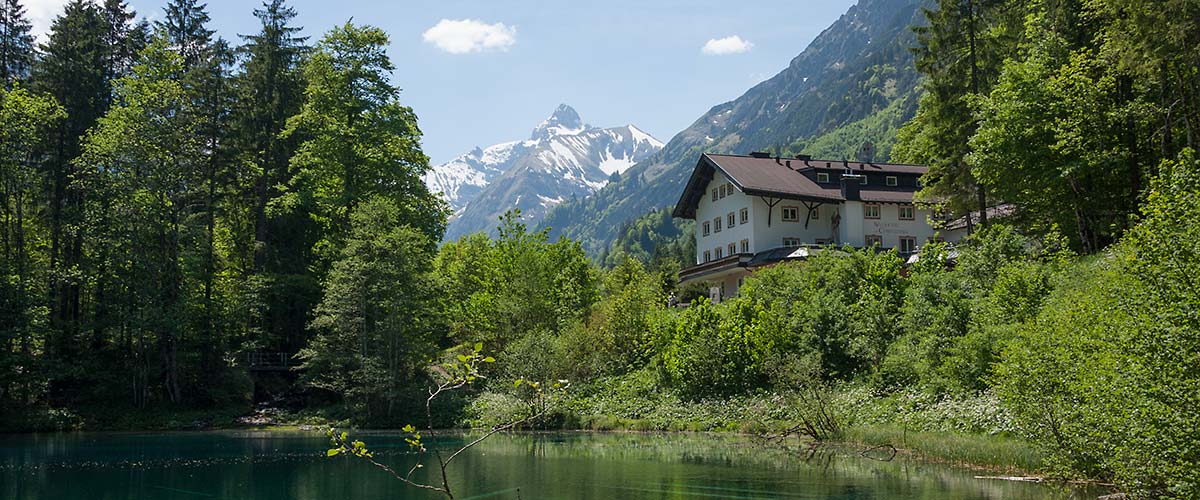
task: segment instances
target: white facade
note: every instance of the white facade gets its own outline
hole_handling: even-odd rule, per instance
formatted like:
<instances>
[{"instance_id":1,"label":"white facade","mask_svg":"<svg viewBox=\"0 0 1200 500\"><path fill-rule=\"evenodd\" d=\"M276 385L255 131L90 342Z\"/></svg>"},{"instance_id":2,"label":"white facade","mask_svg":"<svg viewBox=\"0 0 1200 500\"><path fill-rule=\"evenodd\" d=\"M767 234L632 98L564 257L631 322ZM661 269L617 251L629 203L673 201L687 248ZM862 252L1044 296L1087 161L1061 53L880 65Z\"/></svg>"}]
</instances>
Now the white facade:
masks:
<instances>
[{"instance_id":1,"label":"white facade","mask_svg":"<svg viewBox=\"0 0 1200 500\"><path fill-rule=\"evenodd\" d=\"M868 240L878 240L881 248L896 248L905 253L914 251L938 234L930 223L930 211L910 204L878 203L854 201L816 203L748 196L738 190L728 178L717 171L696 208L696 265L730 256L729 250L731 243L737 253L755 253L779 247L828 244L866 247ZM902 211L911 211L912 218L902 218ZM729 214L733 214L734 225L729 224ZM743 220L742 209L747 211L747 219ZM876 209L879 217L871 217ZM718 194L713 202L714 189ZM717 232L718 218L721 230Z\"/></svg>"}]
</instances>

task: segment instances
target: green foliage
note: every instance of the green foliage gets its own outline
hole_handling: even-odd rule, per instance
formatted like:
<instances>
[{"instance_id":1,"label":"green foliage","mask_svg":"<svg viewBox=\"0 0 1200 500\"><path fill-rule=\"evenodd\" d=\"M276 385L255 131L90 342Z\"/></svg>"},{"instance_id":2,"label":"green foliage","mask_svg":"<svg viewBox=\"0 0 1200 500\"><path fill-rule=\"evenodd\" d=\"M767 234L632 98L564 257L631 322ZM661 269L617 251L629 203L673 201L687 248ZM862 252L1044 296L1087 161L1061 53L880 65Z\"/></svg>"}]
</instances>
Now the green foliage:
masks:
<instances>
[{"instance_id":1,"label":"green foliage","mask_svg":"<svg viewBox=\"0 0 1200 500\"><path fill-rule=\"evenodd\" d=\"M341 395L369 420L377 415L387 418L395 416L405 388L421 378L427 360L432 357L445 323L442 289L432 274L433 243L428 236L404 223L404 212L384 198L372 198L356 207L344 247L326 279L324 298L318 306L311 327L315 334L306 348L301 351L307 384Z\"/></svg>"},{"instance_id":2,"label":"green foliage","mask_svg":"<svg viewBox=\"0 0 1200 500\"><path fill-rule=\"evenodd\" d=\"M597 299L596 275L578 243L565 240L551 243L546 231L528 232L517 210L502 217L497 240L490 240L483 234L469 235L443 246L435 263L436 270L446 283L451 321L450 337L459 342L483 342L503 354L509 345L534 332L558 332L568 324L586 318Z\"/></svg>"},{"instance_id":3,"label":"green foliage","mask_svg":"<svg viewBox=\"0 0 1200 500\"><path fill-rule=\"evenodd\" d=\"M412 109L399 103L399 89L390 82L390 74L395 69L386 53L389 37L380 29L346 24L327 32L304 64L305 100L299 113L290 119L284 137L299 136L305 138L290 161L296 171L290 193L278 201L280 211L300 206L311 207L311 216L322 229L322 237L316 244L316 254L327 257L334 255L341 246L349 218L358 204L373 197L387 197L405 222L435 241L444 233L447 210L440 198L429 192L419 177L428 170L428 159L419 148L420 132Z\"/></svg>"},{"instance_id":4,"label":"green foliage","mask_svg":"<svg viewBox=\"0 0 1200 500\"><path fill-rule=\"evenodd\" d=\"M925 95L921 98L916 116L899 132L893 156L900 161L930 165L919 197L928 203L938 205L953 214L960 215L971 210L981 210L989 206L985 187L979 183L965 160L972 150L969 142L978 125L978 119L970 112L972 99L987 93L996 80L1002 62L1014 48L1010 42L1014 25L1020 21L1019 3L1002 0L940 0L936 7L923 10L928 24L916 28L918 46L915 50L915 67L927 77L924 81Z\"/></svg>"},{"instance_id":5,"label":"green foliage","mask_svg":"<svg viewBox=\"0 0 1200 500\"><path fill-rule=\"evenodd\" d=\"M666 304L666 298L658 281L646 271L640 262L628 258L606 274L602 283L604 297L596 306L587 326L596 332L595 342L590 344L598 362L604 365L603 373L619 374L642 367L652 358L655 334Z\"/></svg>"},{"instance_id":6,"label":"green foliage","mask_svg":"<svg viewBox=\"0 0 1200 500\"><path fill-rule=\"evenodd\" d=\"M1200 208L1200 166L1186 149L1180 160L1162 165L1163 177L1155 181L1141 221L1115 249L1112 256L1078 266L1072 274L1083 278L1053 293L1044 308L1006 348L996 374L997 390L1023 427L1046 451L1049 460L1062 471L1112 477L1141 496L1195 496L1198 453L1193 429L1200 420L1195 399L1200 381L1191 367L1195 366L1198 296L1190 277L1200 271L1196 240L1200 228L1188 214Z\"/></svg>"},{"instance_id":7,"label":"green foliage","mask_svg":"<svg viewBox=\"0 0 1200 500\"><path fill-rule=\"evenodd\" d=\"M3 257L0 261L0 386L0 399L6 407L31 405L44 397L47 377L36 367L49 324L49 312L46 306L48 264L41 249L45 248L49 236L45 226L39 218L39 196L44 179L42 159L49 145L47 141L48 131L57 126L65 117L63 110L52 99L35 95L17 85L11 91L0 89L0 155L0 239L3 243Z\"/></svg>"},{"instance_id":8,"label":"green foliage","mask_svg":"<svg viewBox=\"0 0 1200 500\"><path fill-rule=\"evenodd\" d=\"M678 270L693 265L695 258L695 221L676 219L671 214L673 207L669 207L648 213L625 223L621 229L611 247L600 260L607 267L615 267L629 258L635 259L650 267L651 272L662 274L664 280L673 280L673 276ZM674 288L674 281L665 284L670 288Z\"/></svg>"}]
</instances>

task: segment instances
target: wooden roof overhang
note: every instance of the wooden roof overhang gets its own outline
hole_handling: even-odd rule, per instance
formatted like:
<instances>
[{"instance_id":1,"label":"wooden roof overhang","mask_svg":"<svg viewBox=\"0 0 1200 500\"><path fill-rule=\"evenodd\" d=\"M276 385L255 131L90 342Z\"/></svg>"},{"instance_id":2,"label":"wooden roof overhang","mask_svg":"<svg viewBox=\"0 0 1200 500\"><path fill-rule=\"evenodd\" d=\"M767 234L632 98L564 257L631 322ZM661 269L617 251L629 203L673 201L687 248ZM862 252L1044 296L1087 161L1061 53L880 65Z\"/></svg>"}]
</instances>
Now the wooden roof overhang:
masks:
<instances>
[{"instance_id":1,"label":"wooden roof overhang","mask_svg":"<svg viewBox=\"0 0 1200 500\"><path fill-rule=\"evenodd\" d=\"M840 195L834 196L823 196L748 186L736 176L731 174L710 158L708 154L703 154L694 169L672 213L674 217L694 220L699 202L706 193L707 187L718 171L727 178L738 190L747 195L760 197L766 199L795 200L816 203L827 203L845 201Z\"/></svg>"}]
</instances>

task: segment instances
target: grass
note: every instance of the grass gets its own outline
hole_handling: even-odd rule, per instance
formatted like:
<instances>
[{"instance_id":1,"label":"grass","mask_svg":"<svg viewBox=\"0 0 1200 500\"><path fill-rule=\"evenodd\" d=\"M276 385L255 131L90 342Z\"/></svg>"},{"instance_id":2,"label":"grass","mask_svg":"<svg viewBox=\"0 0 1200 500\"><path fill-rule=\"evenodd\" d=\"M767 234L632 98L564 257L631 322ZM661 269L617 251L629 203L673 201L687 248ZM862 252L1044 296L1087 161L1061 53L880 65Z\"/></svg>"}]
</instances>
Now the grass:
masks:
<instances>
[{"instance_id":1,"label":"grass","mask_svg":"<svg viewBox=\"0 0 1200 500\"><path fill-rule=\"evenodd\" d=\"M945 431L933 432L916 432L889 425L852 426L844 431L843 440L870 446L891 445L917 458L956 465L1012 473L1032 474L1042 470L1042 456L1030 443L1015 437L1003 435L969 434Z\"/></svg>"}]
</instances>

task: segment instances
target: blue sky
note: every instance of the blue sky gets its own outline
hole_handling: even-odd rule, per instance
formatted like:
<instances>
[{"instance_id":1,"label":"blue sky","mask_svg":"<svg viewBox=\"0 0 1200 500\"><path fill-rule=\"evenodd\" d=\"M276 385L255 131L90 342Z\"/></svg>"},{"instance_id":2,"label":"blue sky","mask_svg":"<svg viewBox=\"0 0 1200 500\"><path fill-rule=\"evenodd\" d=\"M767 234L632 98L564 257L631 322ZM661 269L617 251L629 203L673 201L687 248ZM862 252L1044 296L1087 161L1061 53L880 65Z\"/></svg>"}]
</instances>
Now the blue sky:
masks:
<instances>
[{"instance_id":1,"label":"blue sky","mask_svg":"<svg viewBox=\"0 0 1200 500\"><path fill-rule=\"evenodd\" d=\"M739 2L708 0L509 1L501 0L417 0L385 2L361 0L293 0L289 3L298 11L297 21L314 40L329 28L350 19L384 28L391 36L390 54L397 68L393 81L404 89L402 100L416 110L425 136L423 147L435 163L444 162L472 148L524 137L561 102L573 106L589 124L608 127L632 123L665 142L714 105L736 98L756 83L775 74L853 4L853 0L744 0ZM214 28L225 38L257 31L257 20L250 14L259 1L209 0L208 5ZM38 29L44 28L66 0L24 0ZM141 16L160 17L165 0L128 0Z\"/></svg>"}]
</instances>

